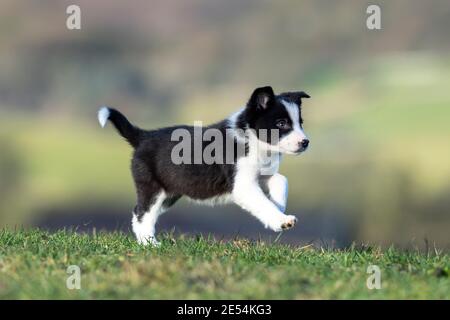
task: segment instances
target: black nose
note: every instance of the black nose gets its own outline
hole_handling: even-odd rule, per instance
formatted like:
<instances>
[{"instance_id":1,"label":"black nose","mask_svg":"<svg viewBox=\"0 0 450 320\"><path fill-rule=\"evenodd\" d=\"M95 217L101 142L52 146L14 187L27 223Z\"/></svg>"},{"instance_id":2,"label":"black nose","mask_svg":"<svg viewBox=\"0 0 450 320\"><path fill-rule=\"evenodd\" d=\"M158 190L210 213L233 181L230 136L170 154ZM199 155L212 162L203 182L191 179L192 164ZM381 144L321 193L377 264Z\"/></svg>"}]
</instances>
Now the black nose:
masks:
<instances>
[{"instance_id":1,"label":"black nose","mask_svg":"<svg viewBox=\"0 0 450 320\"><path fill-rule=\"evenodd\" d=\"M307 148L309 144L309 140L307 139L305 139L301 141L301 144L303 148Z\"/></svg>"}]
</instances>

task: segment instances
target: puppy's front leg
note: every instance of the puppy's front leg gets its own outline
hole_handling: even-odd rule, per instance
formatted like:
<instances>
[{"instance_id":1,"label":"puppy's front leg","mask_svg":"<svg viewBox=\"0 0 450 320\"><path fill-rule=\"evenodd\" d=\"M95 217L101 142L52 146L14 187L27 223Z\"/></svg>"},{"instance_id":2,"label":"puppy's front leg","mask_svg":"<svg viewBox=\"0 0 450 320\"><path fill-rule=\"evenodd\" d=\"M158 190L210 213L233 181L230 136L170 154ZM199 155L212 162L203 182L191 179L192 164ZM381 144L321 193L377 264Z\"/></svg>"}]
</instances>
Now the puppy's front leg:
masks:
<instances>
[{"instance_id":1,"label":"puppy's front leg","mask_svg":"<svg viewBox=\"0 0 450 320\"><path fill-rule=\"evenodd\" d=\"M280 210L264 193L258 183L254 182L240 182L235 184L233 191L233 198L235 203L244 209L248 211L262 222L266 228L269 228L276 232L293 227L298 219L295 216L283 214Z\"/></svg>"},{"instance_id":2,"label":"puppy's front leg","mask_svg":"<svg viewBox=\"0 0 450 320\"><path fill-rule=\"evenodd\" d=\"M276 173L270 177L265 181L264 181L267 192L270 198L280 210L280 211L285 212L287 203L288 191L288 182L286 177L278 173Z\"/></svg>"}]
</instances>

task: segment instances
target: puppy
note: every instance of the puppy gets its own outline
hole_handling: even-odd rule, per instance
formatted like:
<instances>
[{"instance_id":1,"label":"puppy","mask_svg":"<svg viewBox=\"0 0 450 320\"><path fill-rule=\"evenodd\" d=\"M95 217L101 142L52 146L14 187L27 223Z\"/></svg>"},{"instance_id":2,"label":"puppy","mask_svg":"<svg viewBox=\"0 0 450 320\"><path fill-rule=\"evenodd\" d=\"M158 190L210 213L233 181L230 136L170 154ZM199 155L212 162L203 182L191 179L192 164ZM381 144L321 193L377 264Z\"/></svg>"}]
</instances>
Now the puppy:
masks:
<instances>
[{"instance_id":1,"label":"puppy","mask_svg":"<svg viewBox=\"0 0 450 320\"><path fill-rule=\"evenodd\" d=\"M131 168L137 194L137 204L133 212L132 227L138 241L143 244L160 245L155 236L155 225L159 216L173 205L183 196L196 201L211 204L234 202L260 220L265 227L277 232L293 227L298 219L294 216L284 214L287 200L288 185L286 177L277 172L283 154L299 155L309 147L309 141L303 130L301 111L302 99L311 97L303 91L283 93L276 95L270 86L255 89L245 107L226 119L206 127L194 126L177 126L153 130L143 130L133 125L118 111L112 108L102 107L98 113L98 119L102 127L110 120L121 136L125 138L134 149ZM190 141L183 141L185 148L180 148L180 137L190 137ZM208 150L214 161L203 158ZM209 131L215 133L207 135Z\"/></svg>"}]
</instances>

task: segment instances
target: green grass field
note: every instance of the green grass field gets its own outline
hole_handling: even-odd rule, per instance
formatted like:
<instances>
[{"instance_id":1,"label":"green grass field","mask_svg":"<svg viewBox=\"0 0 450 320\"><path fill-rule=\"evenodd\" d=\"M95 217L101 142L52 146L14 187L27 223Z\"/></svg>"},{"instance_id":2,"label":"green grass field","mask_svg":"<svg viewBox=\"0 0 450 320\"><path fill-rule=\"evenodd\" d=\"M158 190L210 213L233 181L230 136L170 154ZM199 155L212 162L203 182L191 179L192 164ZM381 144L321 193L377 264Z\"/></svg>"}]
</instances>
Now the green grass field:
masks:
<instances>
[{"instance_id":1,"label":"green grass field","mask_svg":"<svg viewBox=\"0 0 450 320\"><path fill-rule=\"evenodd\" d=\"M450 262L449 255L433 249L427 254L411 251L402 251L392 248L383 251L377 248L355 246L345 250L332 250L309 247L294 247L276 244L267 244L240 239L221 243L211 239L167 235L159 236L163 246L156 248L139 246L131 236L117 233L113 234L81 235L65 231L50 233L37 230L21 231L2 230L0 234L0 299L113 299L117 298L130 299L287 299L387 299L395 298L408 299L448 299L450 295L450 281L448 277ZM381 290L369 290L366 285L367 277L367 267L372 264L379 266L381 273ZM69 265L78 265L81 270L81 290L69 290L66 286Z\"/></svg>"}]
</instances>

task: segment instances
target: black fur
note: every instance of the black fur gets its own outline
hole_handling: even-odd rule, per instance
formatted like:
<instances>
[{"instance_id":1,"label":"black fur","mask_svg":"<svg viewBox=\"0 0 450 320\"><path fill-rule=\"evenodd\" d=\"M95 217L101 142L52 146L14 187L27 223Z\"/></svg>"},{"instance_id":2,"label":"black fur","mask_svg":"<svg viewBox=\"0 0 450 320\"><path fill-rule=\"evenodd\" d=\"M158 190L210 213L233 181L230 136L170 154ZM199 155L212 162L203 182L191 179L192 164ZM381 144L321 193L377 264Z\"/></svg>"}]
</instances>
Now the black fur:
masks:
<instances>
[{"instance_id":1,"label":"black fur","mask_svg":"<svg viewBox=\"0 0 450 320\"><path fill-rule=\"evenodd\" d=\"M108 107L109 113L108 121L109 120L112 122L122 137L123 137L135 148L137 148L142 138L141 134L144 132L142 130L132 125L123 114L116 110L117 109L109 108Z\"/></svg>"}]
</instances>

